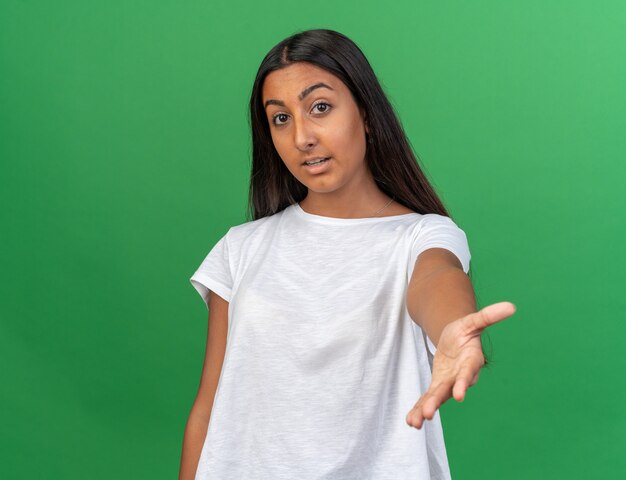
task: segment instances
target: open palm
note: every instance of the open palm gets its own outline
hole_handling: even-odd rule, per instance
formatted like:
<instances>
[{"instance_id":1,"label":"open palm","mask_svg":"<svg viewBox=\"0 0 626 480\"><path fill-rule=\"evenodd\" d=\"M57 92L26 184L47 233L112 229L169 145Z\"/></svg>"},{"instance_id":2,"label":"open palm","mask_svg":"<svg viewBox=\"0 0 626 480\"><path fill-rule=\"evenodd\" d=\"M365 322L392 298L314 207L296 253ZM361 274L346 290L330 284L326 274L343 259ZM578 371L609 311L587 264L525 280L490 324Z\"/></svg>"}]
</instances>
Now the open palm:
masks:
<instances>
[{"instance_id":1,"label":"open palm","mask_svg":"<svg viewBox=\"0 0 626 480\"><path fill-rule=\"evenodd\" d=\"M406 420L408 424L420 429L426 419L432 419L437 409L452 396L459 402L464 399L467 389L477 382L480 370L485 363L480 338L481 333L489 326L501 321L515 313L515 305L509 302L500 302L485 307L478 311L449 323L442 331L433 360L432 379L430 387L420 398L407 415Z\"/></svg>"}]
</instances>

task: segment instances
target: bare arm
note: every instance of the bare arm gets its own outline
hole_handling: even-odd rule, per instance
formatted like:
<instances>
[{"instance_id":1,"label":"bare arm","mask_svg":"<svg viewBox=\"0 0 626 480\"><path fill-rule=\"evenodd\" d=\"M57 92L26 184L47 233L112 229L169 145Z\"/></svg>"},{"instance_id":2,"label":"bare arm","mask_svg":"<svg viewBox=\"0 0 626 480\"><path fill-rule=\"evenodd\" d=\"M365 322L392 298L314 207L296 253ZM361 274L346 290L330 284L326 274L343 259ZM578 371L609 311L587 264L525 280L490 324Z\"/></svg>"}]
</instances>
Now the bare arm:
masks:
<instances>
[{"instance_id":1,"label":"bare arm","mask_svg":"<svg viewBox=\"0 0 626 480\"><path fill-rule=\"evenodd\" d=\"M426 333L437 348L433 361L431 384L426 392L422 394L405 419L407 424L420 429L425 420L433 420L436 410L451 397L463 402L467 389L478 381L480 370L485 363L480 337L484 329L512 315L515 311L515 306L510 302L501 302L483 307L480 311L476 311L475 295L469 277L463 272L461 263L453 253L443 248L430 248L419 254L407 292L407 309L411 317Z\"/></svg>"},{"instance_id":2,"label":"bare arm","mask_svg":"<svg viewBox=\"0 0 626 480\"><path fill-rule=\"evenodd\" d=\"M179 480L194 480L201 452L206 436L215 395L223 363L225 353L228 327L228 302L211 291L209 303L209 320L206 349L199 388L186 425L184 434L179 475Z\"/></svg>"},{"instance_id":3,"label":"bare arm","mask_svg":"<svg viewBox=\"0 0 626 480\"><path fill-rule=\"evenodd\" d=\"M418 257L407 291L407 309L412 319L424 330L436 347L441 333L447 324L476 311L476 303L474 291L470 279L464 271L458 258L449 250L441 248L430 248L421 253Z\"/></svg>"}]
</instances>

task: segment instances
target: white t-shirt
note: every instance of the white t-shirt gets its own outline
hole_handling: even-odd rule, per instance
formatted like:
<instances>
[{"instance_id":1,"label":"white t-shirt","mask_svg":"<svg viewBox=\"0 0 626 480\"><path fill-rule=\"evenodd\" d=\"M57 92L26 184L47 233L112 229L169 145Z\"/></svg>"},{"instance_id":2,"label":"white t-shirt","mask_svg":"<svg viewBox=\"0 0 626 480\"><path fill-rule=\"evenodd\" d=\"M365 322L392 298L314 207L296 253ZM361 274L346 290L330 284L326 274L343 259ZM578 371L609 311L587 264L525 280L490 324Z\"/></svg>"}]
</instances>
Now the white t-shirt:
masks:
<instances>
[{"instance_id":1,"label":"white t-shirt","mask_svg":"<svg viewBox=\"0 0 626 480\"><path fill-rule=\"evenodd\" d=\"M409 315L406 306L406 291L418 254L431 246L449 249L459 258L466 274L469 270L470 252L465 233L447 216L414 213L383 217L345 219L308 214L296 203L273 215L232 227L214 246L190 280L206 303L210 289L229 302L226 353L195 480L260 479L283 480L384 480L450 479L450 475L439 412L419 430L406 424L406 415L430 385L433 345Z\"/></svg>"}]
</instances>

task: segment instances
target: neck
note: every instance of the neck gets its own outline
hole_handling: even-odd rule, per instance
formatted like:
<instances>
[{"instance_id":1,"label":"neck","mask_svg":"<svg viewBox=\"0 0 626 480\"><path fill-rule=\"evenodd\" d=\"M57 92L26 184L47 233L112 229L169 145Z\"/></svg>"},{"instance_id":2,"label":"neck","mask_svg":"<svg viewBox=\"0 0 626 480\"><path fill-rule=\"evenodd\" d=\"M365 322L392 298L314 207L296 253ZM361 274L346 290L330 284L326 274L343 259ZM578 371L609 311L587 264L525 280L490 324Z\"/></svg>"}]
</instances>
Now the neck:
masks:
<instances>
[{"instance_id":1,"label":"neck","mask_svg":"<svg viewBox=\"0 0 626 480\"><path fill-rule=\"evenodd\" d=\"M307 212L319 215L340 218L363 218L376 216L380 213L384 212L392 203L393 199L381 191L373 181L368 188L360 188L356 191L340 190L329 192L316 192L309 189L307 196L300 203L301 208Z\"/></svg>"}]
</instances>

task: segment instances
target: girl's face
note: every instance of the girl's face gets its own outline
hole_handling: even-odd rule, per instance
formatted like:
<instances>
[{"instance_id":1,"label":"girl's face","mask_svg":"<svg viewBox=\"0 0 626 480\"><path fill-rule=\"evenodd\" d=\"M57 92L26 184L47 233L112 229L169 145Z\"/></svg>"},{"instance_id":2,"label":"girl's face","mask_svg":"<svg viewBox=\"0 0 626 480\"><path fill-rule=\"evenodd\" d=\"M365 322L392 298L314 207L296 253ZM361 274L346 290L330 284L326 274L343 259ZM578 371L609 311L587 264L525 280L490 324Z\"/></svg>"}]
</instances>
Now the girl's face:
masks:
<instances>
[{"instance_id":1,"label":"girl's face","mask_svg":"<svg viewBox=\"0 0 626 480\"><path fill-rule=\"evenodd\" d=\"M298 62L269 74L266 78L262 90L262 97L274 146L289 171L311 191L324 193L338 190L347 186L346 192L358 188L359 183L367 181L367 168L365 160L366 140L365 134L367 130L363 116L350 91L341 80L325 70L306 62ZM304 161L327 157L331 159L316 166L305 166Z\"/></svg>"}]
</instances>

